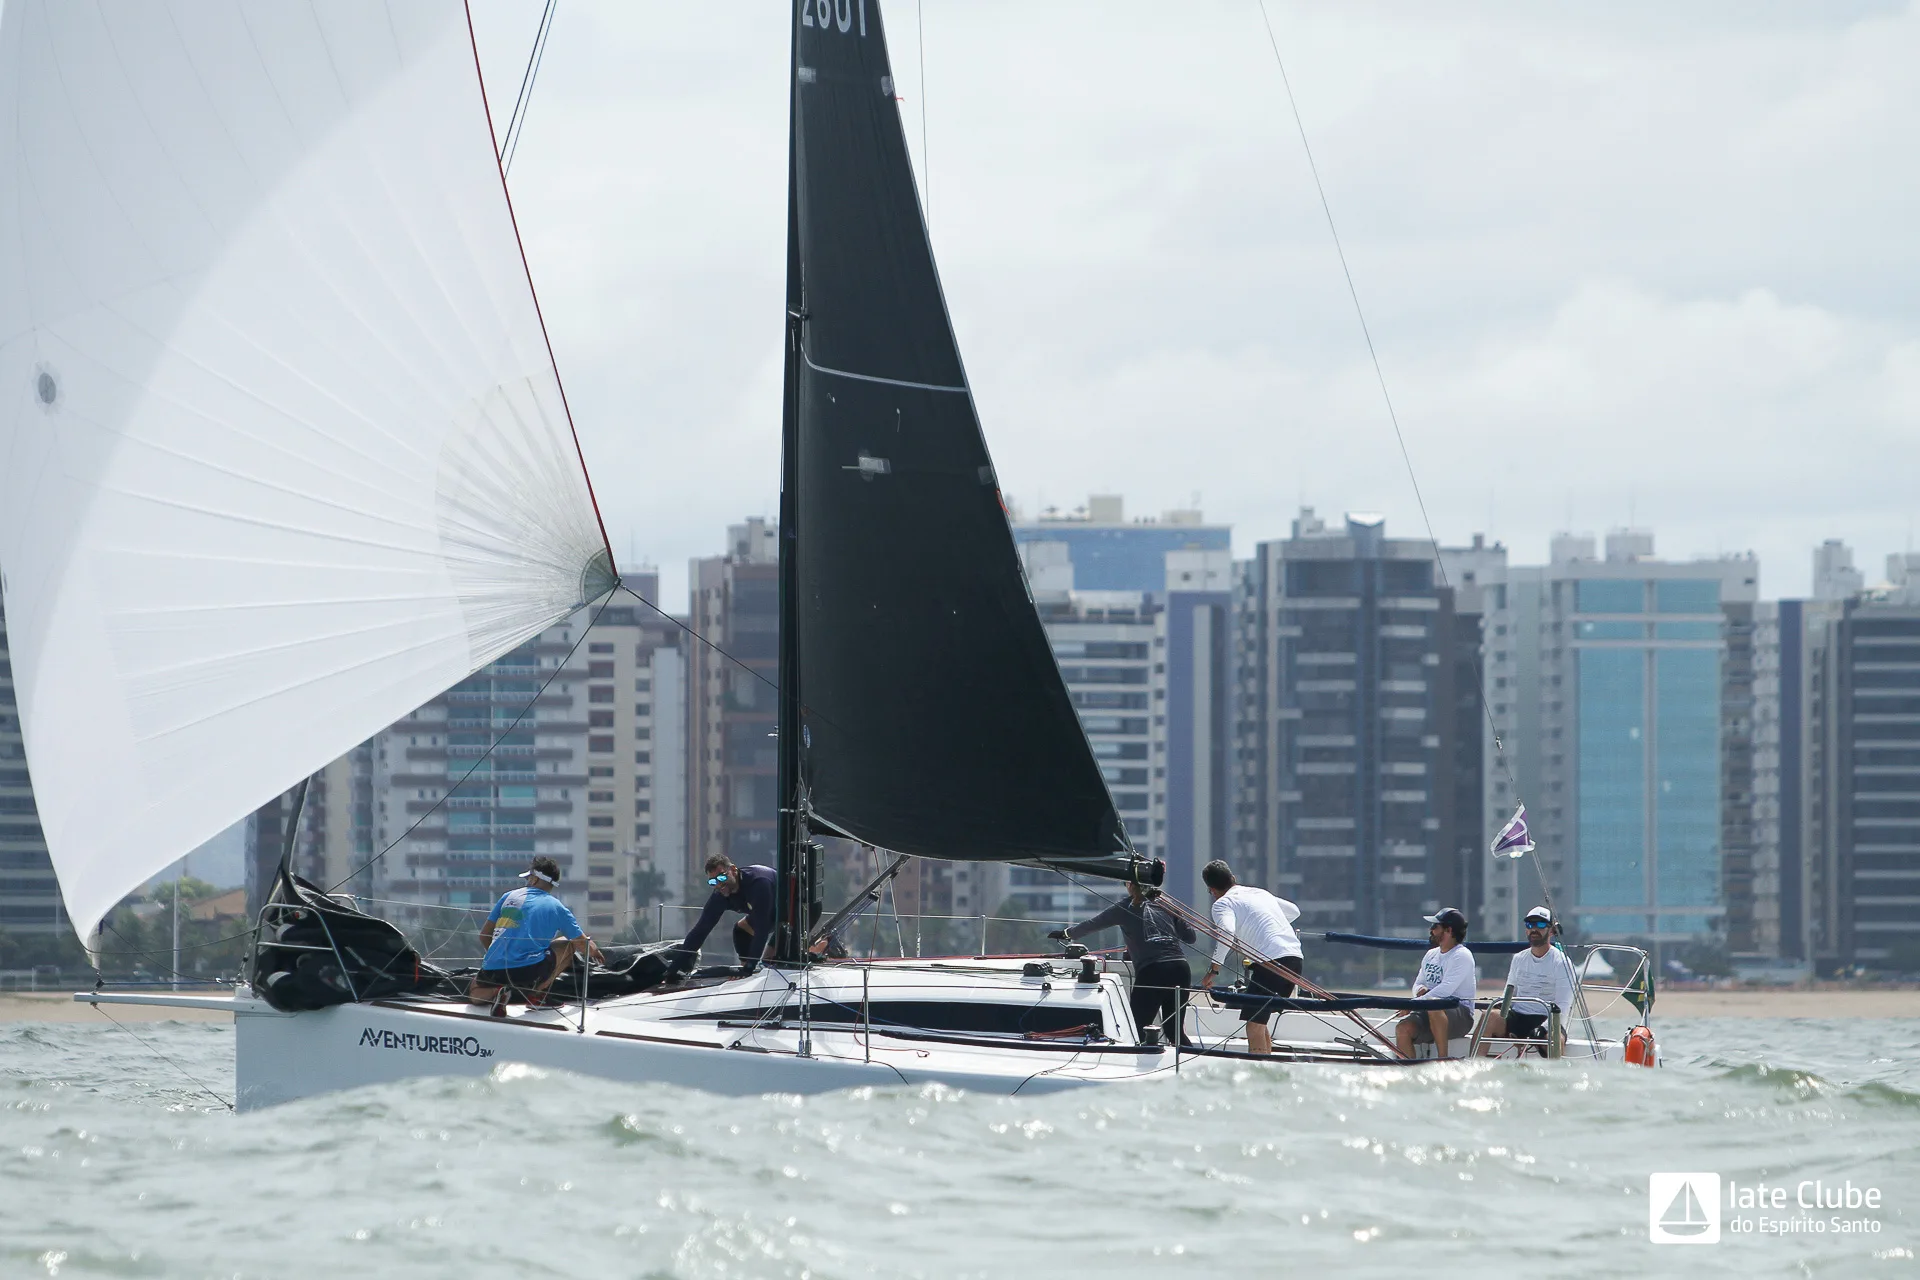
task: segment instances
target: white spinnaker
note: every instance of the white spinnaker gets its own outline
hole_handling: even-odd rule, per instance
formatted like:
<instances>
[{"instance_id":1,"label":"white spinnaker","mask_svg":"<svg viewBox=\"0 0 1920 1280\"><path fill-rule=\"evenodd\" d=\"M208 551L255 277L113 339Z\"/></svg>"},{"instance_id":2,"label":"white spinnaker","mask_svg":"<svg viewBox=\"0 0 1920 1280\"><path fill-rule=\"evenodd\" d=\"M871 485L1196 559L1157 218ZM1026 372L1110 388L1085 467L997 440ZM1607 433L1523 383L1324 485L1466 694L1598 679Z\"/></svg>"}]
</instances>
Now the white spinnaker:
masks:
<instances>
[{"instance_id":1,"label":"white spinnaker","mask_svg":"<svg viewBox=\"0 0 1920 1280\"><path fill-rule=\"evenodd\" d=\"M462 0L344 0L312 5L269 0L7 0L0 18L0 568L14 672L38 809L72 922L84 937L118 899L165 864L565 613L590 593L583 576L606 552L502 188Z\"/></svg>"}]
</instances>

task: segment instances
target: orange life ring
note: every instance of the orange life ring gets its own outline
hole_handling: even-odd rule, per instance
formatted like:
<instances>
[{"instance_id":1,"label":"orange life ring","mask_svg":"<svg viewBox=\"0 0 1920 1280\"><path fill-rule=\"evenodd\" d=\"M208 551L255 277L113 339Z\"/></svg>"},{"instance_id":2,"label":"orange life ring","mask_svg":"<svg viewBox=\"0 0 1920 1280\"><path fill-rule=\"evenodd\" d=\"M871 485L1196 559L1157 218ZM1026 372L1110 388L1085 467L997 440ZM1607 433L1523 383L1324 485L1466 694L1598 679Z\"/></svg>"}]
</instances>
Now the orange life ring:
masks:
<instances>
[{"instance_id":1,"label":"orange life ring","mask_svg":"<svg viewBox=\"0 0 1920 1280\"><path fill-rule=\"evenodd\" d=\"M1641 1025L1631 1028L1624 1039L1624 1058L1627 1063L1649 1067L1656 1066L1656 1050L1654 1034L1648 1026Z\"/></svg>"}]
</instances>

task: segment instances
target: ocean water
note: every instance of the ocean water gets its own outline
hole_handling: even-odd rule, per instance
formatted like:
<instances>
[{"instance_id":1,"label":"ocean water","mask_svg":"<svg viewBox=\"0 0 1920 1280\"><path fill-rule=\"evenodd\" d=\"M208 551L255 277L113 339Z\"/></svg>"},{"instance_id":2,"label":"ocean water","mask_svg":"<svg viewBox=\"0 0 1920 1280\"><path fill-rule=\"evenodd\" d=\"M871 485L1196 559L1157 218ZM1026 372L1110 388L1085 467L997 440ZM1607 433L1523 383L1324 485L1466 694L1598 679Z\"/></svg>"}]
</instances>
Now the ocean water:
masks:
<instances>
[{"instance_id":1,"label":"ocean water","mask_svg":"<svg viewBox=\"0 0 1920 1280\"><path fill-rule=\"evenodd\" d=\"M1009 1100L932 1088L735 1099L501 1066L485 1081L421 1080L234 1116L125 1032L104 1024L0 1026L0 1275L77 1277L946 1277L1308 1274L1337 1267L1362 1275L1487 1268L1516 1275L1914 1275L1920 1250L1920 1022L1735 1019L1670 1022L1661 1029L1669 1066L1656 1071L1564 1063L1443 1065L1412 1070L1206 1065L1164 1082ZM1663 1246L1648 1242L1649 1173L1710 1170L1739 1185L1808 1182L1879 1190L1880 1209L1812 1214L1878 1222L1878 1231L1724 1234L1717 1245ZM213 1023L172 1023L135 1028L189 1074L231 1094L232 1030Z\"/></svg>"}]
</instances>

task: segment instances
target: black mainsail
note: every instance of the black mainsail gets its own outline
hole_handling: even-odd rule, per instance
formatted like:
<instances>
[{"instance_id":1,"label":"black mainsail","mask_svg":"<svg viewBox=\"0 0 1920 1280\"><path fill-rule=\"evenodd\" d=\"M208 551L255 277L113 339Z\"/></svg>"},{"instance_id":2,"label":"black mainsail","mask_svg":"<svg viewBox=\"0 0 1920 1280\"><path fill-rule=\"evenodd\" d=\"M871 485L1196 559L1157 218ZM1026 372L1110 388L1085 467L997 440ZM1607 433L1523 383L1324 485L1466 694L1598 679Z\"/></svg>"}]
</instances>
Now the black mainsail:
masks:
<instances>
[{"instance_id":1,"label":"black mainsail","mask_svg":"<svg viewBox=\"0 0 1920 1280\"><path fill-rule=\"evenodd\" d=\"M946 859L1101 864L1133 859L1131 845L1079 722L1030 597L942 295L902 129L878 4L871 0L799 0L794 24L790 139L788 328L782 502L782 856L790 887L802 869L800 820L894 852ZM791 887L786 920L799 914Z\"/></svg>"}]
</instances>

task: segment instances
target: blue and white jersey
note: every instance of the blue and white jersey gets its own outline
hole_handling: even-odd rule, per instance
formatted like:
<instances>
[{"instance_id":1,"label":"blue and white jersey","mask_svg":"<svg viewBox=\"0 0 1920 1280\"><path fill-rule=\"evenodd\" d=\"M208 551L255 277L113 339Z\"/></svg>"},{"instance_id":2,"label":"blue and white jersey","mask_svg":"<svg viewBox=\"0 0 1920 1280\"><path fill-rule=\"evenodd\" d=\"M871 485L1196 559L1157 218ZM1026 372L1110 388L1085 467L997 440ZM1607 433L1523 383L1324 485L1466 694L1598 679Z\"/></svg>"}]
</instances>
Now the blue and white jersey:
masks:
<instances>
[{"instance_id":1,"label":"blue and white jersey","mask_svg":"<svg viewBox=\"0 0 1920 1280\"><path fill-rule=\"evenodd\" d=\"M546 957L556 936L572 939L581 936L582 930L570 909L546 891L535 886L525 886L509 891L498 900L488 918L496 927L482 966L487 969L509 969L531 964Z\"/></svg>"}]
</instances>

